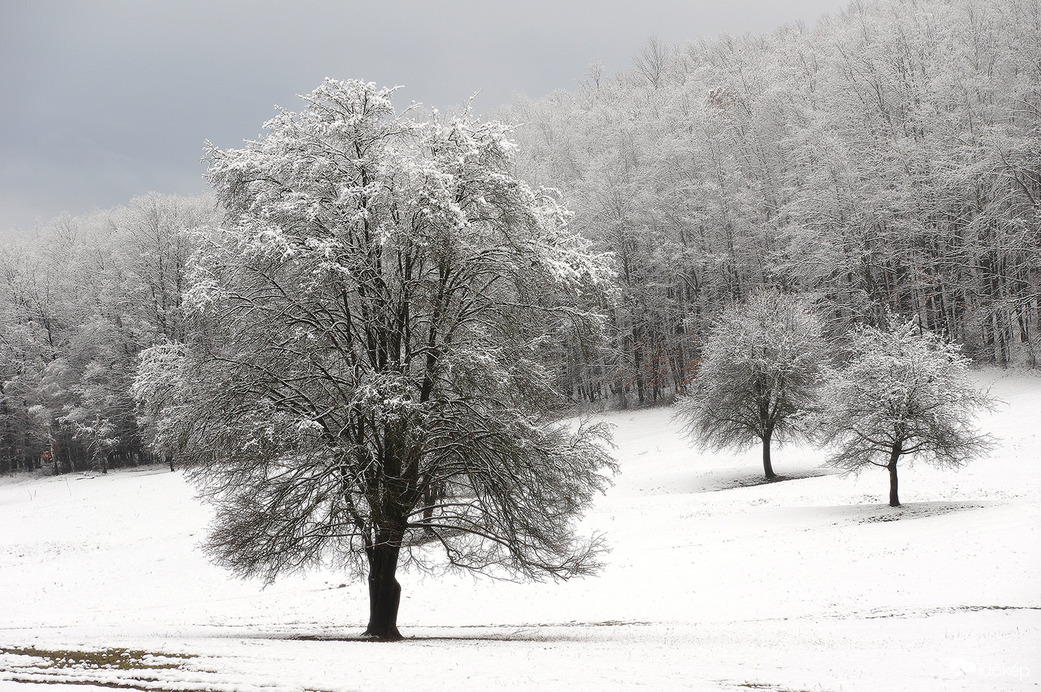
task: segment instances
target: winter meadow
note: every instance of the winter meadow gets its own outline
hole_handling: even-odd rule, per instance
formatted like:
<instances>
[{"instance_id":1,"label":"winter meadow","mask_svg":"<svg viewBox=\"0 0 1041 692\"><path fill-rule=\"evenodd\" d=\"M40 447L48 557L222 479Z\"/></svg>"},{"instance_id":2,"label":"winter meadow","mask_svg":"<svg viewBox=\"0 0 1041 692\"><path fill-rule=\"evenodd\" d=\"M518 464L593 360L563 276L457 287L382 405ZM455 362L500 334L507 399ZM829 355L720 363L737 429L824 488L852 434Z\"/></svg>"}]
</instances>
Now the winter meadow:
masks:
<instances>
[{"instance_id":1,"label":"winter meadow","mask_svg":"<svg viewBox=\"0 0 1041 692\"><path fill-rule=\"evenodd\" d=\"M1041 685L1041 1L1037 0L871 0L809 25L673 45L653 39L617 74L594 63L574 89L513 101L488 118L466 107L409 107L408 89L328 77L236 148L205 145L208 195L151 194L100 212L55 217L30 237L0 245L0 680L0 689L335 692L359 690L1015 690Z\"/></svg>"}]
</instances>

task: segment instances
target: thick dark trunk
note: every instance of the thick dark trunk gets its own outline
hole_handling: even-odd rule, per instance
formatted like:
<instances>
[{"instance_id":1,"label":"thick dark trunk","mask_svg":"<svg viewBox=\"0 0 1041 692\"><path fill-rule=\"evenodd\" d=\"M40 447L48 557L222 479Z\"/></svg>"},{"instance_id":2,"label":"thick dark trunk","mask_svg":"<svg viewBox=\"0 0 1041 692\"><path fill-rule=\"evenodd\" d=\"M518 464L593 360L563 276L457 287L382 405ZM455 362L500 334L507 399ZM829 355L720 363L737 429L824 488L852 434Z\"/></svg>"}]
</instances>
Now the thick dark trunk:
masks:
<instances>
[{"instance_id":1,"label":"thick dark trunk","mask_svg":"<svg viewBox=\"0 0 1041 692\"><path fill-rule=\"evenodd\" d=\"M396 624L401 591L396 575L399 547L393 544L380 543L369 550L369 565L370 569L368 581L370 604L370 613L369 622L364 635L375 639L386 640L397 640L402 638Z\"/></svg>"},{"instance_id":2,"label":"thick dark trunk","mask_svg":"<svg viewBox=\"0 0 1041 692\"><path fill-rule=\"evenodd\" d=\"M762 454L765 478L768 480L772 480L777 477L772 468L771 457L771 445L772 431L768 431L762 439Z\"/></svg>"},{"instance_id":3,"label":"thick dark trunk","mask_svg":"<svg viewBox=\"0 0 1041 692\"><path fill-rule=\"evenodd\" d=\"M887 468L889 472L890 484L890 495L889 502L890 506L895 507L900 506L898 491L897 461L902 452L902 444L897 441L892 448L890 458Z\"/></svg>"}]
</instances>

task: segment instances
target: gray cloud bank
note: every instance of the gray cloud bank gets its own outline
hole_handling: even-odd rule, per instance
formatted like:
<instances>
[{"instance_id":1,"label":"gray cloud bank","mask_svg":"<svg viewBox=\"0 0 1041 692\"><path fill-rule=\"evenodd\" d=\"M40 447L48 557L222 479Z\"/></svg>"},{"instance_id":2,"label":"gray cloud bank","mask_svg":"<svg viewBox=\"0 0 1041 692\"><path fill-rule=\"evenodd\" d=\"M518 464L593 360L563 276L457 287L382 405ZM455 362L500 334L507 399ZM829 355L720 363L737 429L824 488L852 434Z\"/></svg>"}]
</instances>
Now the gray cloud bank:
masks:
<instances>
[{"instance_id":1,"label":"gray cloud bank","mask_svg":"<svg viewBox=\"0 0 1041 692\"><path fill-rule=\"evenodd\" d=\"M632 58L652 34L672 44L720 33L759 33L798 19L810 23L821 14L838 12L846 3L838 0L739 0L729 3L671 0L580 2L557 1L499 2L492 0L359 2L322 0L227 2L132 0L0 0L0 155L0 239L66 211L75 214L115 205L151 190L186 195L204 190L202 152L205 139L227 147L256 136L276 104L297 109L296 94L309 92L325 77L366 79L384 85L401 85L399 108L413 101L443 108L460 104L479 91L474 107L480 112L492 111L519 92L535 97L573 86L597 59L611 72L630 67Z\"/></svg>"}]
</instances>

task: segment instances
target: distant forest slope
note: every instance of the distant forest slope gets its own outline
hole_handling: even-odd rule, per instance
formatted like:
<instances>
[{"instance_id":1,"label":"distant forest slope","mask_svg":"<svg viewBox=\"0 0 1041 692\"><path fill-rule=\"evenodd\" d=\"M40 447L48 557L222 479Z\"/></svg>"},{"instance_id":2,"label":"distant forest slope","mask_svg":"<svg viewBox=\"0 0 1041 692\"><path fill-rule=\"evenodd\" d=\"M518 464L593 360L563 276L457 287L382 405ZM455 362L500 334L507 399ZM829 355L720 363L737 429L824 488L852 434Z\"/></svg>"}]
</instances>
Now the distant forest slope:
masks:
<instances>
[{"instance_id":1,"label":"distant forest slope","mask_svg":"<svg viewBox=\"0 0 1041 692\"><path fill-rule=\"evenodd\" d=\"M883 0L853 3L839 16L823 18L816 27L788 26L766 36L722 37L673 47L651 39L627 72L607 76L594 64L579 88L534 101L518 99L506 114L518 124L522 178L561 190L583 232L617 255L621 295L609 310L615 348L595 363L574 359L575 377L603 378L645 400L683 385L711 314L765 284L812 295L838 335L854 322L877 323L886 311L919 316L924 327L950 335L979 361L1037 367L1041 355L1041 4L1037 0Z\"/></svg>"}]
</instances>

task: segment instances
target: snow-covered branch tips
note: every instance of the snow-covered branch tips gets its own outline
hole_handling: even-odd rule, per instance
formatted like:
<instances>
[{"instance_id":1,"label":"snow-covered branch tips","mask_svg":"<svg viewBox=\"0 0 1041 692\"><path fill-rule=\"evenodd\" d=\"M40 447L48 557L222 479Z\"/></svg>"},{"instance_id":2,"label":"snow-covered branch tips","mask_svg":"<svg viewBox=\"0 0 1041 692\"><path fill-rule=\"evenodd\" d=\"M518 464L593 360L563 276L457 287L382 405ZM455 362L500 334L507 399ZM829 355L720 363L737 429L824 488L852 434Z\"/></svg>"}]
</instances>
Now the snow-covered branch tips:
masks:
<instances>
[{"instance_id":1,"label":"snow-covered branch tips","mask_svg":"<svg viewBox=\"0 0 1041 692\"><path fill-rule=\"evenodd\" d=\"M512 175L506 126L465 115L422 122L391 108L392 91L367 83L327 81L307 97L301 113L282 112L266 124L266 134L238 149L209 148L209 177L227 217L225 225L211 231L194 261L185 344L145 352L137 381L161 448L175 452L218 509L208 546L217 560L242 574L273 578L281 572L332 560L368 573L370 601L369 636L394 639L400 590L395 575L399 562L447 559L452 566L526 576L570 577L594 570L600 541L575 537L574 522L593 497L605 489L612 466L604 428L555 425L547 416L558 396L548 359L561 344L597 337L602 317L576 306L610 277L610 263L565 226L568 215L549 192L531 189Z\"/></svg>"}]
</instances>

